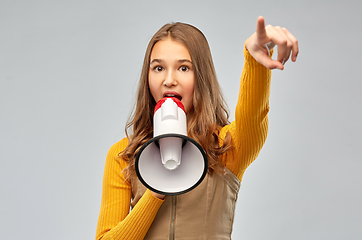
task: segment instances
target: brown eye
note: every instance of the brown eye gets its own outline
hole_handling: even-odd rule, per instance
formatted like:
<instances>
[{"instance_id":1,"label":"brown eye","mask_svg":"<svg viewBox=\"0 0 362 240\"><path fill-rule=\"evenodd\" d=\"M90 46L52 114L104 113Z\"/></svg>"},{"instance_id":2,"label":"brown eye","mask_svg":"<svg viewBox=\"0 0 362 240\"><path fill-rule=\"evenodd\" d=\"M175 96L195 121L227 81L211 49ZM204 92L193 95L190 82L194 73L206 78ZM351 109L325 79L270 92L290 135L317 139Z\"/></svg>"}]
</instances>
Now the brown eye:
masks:
<instances>
[{"instance_id":1,"label":"brown eye","mask_svg":"<svg viewBox=\"0 0 362 240\"><path fill-rule=\"evenodd\" d=\"M183 72L187 72L189 69L189 67L185 66L181 66L179 70Z\"/></svg>"},{"instance_id":2,"label":"brown eye","mask_svg":"<svg viewBox=\"0 0 362 240\"><path fill-rule=\"evenodd\" d=\"M157 72L161 72L163 69L163 67L159 66L157 66L153 69Z\"/></svg>"}]
</instances>

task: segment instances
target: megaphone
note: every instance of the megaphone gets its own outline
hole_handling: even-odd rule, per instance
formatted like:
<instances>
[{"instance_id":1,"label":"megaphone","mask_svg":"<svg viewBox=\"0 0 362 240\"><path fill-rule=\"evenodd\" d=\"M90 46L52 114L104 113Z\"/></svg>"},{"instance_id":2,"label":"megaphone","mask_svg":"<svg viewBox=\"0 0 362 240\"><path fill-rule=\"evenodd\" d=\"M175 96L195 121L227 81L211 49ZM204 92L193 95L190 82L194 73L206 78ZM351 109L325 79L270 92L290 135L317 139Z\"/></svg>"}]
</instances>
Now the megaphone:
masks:
<instances>
[{"instance_id":1,"label":"megaphone","mask_svg":"<svg viewBox=\"0 0 362 240\"><path fill-rule=\"evenodd\" d=\"M181 101L176 98L166 97L157 102L154 113L154 121L153 138L146 142L140 149L136 156L135 163L135 170L138 177L142 184L149 189L157 193L165 195L179 195L190 191L198 186L202 181L206 175L208 167L207 155L201 145L187 135L186 113Z\"/></svg>"}]
</instances>

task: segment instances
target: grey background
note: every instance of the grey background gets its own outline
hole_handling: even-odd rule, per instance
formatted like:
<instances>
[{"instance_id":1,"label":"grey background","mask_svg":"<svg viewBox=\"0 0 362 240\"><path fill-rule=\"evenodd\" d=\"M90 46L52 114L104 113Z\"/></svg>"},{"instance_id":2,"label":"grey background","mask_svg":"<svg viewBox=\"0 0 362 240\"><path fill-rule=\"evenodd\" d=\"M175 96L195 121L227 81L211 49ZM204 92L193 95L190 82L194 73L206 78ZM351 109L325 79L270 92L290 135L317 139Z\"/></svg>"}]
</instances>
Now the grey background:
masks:
<instances>
[{"instance_id":1,"label":"grey background","mask_svg":"<svg viewBox=\"0 0 362 240\"><path fill-rule=\"evenodd\" d=\"M362 239L361 144L362 129L361 94L361 1L304 0L300 1L229 1L146 1L76 0L50 1L0 0L0 193L0 225L1 239L93 239L100 205L102 177L106 153L112 144L124 137L124 126L130 112L146 46L152 35L165 23L179 21L190 23L201 29L209 40L219 80L233 116L238 93L239 80L244 60L243 49L244 42L254 31L257 17L263 14L268 24L286 26L300 41L300 54L297 63L288 62L284 71L274 70L272 80L270 127L268 139L259 157L247 170L242 183L235 218L233 239Z\"/></svg>"}]
</instances>

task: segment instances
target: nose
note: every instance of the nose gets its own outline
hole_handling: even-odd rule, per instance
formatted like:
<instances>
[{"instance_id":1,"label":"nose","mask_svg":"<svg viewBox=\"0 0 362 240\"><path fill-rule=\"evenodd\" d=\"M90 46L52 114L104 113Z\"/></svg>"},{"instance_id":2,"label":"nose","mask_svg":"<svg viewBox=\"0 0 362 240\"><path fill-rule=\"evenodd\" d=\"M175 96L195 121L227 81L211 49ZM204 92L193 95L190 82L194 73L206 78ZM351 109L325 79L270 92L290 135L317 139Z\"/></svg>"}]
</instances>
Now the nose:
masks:
<instances>
[{"instance_id":1,"label":"nose","mask_svg":"<svg viewBox=\"0 0 362 240\"><path fill-rule=\"evenodd\" d=\"M175 77L175 73L172 72L172 71L168 71L166 76L164 82L163 81L164 86L170 87L175 86L177 85L177 81Z\"/></svg>"}]
</instances>

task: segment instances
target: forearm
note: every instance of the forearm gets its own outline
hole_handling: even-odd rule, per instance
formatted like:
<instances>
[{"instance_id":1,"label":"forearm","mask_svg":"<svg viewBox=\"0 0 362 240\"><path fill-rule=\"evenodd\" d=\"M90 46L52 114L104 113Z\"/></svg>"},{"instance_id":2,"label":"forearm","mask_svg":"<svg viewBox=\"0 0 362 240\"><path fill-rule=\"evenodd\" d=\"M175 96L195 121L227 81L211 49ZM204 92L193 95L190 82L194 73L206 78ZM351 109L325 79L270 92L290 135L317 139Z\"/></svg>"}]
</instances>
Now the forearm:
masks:
<instances>
[{"instance_id":1,"label":"forearm","mask_svg":"<svg viewBox=\"0 0 362 240\"><path fill-rule=\"evenodd\" d=\"M110 229L105 231L100 229L96 239L108 240L112 239L113 240L142 240L145 236L153 221L163 201L153 196L149 190L147 190L140 200L128 215L121 221L115 226ZM98 226L107 225L107 222L102 223L100 221ZM108 220L112 221L111 219Z\"/></svg>"},{"instance_id":2,"label":"forearm","mask_svg":"<svg viewBox=\"0 0 362 240\"><path fill-rule=\"evenodd\" d=\"M132 194L131 184L127 181L122 173L123 169L127 167L127 163L117 157L120 152L124 149L128 142L125 139L112 146L107 155L104 172L102 192L102 199L96 234L96 239L133 239L143 239L147 232L157 212L163 201L153 196L148 189L143 196L142 196L131 212L129 212Z\"/></svg>"},{"instance_id":3,"label":"forearm","mask_svg":"<svg viewBox=\"0 0 362 240\"><path fill-rule=\"evenodd\" d=\"M240 166L241 170L245 170L250 163L256 159L266 139L268 130L268 119L270 87L271 77L271 71L256 61L245 48L244 50L245 62L241 78L238 102L235 114L235 136L234 141L236 148L237 157L240 161Z\"/></svg>"}]
</instances>

